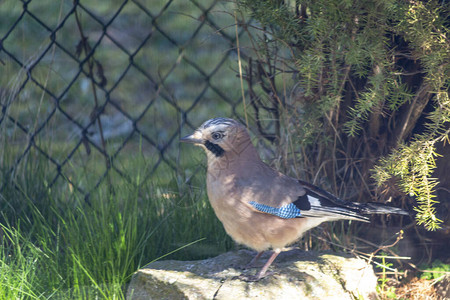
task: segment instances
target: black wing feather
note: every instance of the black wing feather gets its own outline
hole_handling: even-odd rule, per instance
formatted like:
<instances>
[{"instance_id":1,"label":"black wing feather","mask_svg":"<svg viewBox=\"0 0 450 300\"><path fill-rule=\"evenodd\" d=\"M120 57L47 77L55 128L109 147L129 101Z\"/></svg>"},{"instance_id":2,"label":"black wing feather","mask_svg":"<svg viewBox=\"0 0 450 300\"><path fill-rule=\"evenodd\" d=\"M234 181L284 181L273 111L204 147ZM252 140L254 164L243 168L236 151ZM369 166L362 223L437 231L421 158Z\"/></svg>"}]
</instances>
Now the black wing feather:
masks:
<instances>
[{"instance_id":1,"label":"black wing feather","mask_svg":"<svg viewBox=\"0 0 450 300\"><path fill-rule=\"evenodd\" d=\"M352 219L360 221L368 221L368 218L363 215L378 214L387 214L391 213L395 214L410 215L405 211L398 208L392 207L379 203L358 203L346 201L340 199L328 192L323 190L316 186L306 182L299 180L299 183L303 186L306 191L305 195L299 197L293 204L300 209L303 217L321 217L333 219ZM312 201L309 197L315 198L316 200Z\"/></svg>"}]
</instances>

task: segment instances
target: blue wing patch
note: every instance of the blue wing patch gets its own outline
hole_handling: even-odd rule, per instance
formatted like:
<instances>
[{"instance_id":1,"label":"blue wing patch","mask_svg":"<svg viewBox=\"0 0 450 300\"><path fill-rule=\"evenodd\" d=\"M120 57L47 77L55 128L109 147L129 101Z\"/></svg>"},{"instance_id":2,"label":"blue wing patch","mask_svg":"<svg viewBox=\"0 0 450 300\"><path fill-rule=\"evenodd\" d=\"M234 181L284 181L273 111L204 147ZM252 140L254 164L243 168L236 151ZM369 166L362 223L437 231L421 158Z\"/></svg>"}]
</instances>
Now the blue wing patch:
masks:
<instances>
[{"instance_id":1,"label":"blue wing patch","mask_svg":"<svg viewBox=\"0 0 450 300\"><path fill-rule=\"evenodd\" d=\"M256 201L252 201L250 202L249 202L254 208L262 212L270 214L286 219L301 217L301 213L300 209L293 204L292 203L278 208L269 206L255 202Z\"/></svg>"}]
</instances>

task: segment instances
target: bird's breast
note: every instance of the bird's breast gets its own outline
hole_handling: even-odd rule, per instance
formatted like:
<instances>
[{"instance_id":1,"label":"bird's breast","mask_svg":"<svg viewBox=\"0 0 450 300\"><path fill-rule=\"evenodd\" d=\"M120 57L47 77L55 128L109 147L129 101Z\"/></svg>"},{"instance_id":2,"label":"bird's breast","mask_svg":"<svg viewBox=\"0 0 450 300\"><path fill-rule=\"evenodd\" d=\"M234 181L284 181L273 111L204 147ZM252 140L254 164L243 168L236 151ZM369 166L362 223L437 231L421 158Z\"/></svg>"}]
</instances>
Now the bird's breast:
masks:
<instances>
[{"instance_id":1,"label":"bird's breast","mask_svg":"<svg viewBox=\"0 0 450 300\"><path fill-rule=\"evenodd\" d=\"M216 209L226 210L234 204L237 196L235 180L234 176L209 172L208 171L207 180L207 189L208 197L216 213L216 214L221 212Z\"/></svg>"},{"instance_id":2,"label":"bird's breast","mask_svg":"<svg viewBox=\"0 0 450 300\"><path fill-rule=\"evenodd\" d=\"M243 189L237 182L235 176L224 176L220 178L216 178L208 175L207 182L207 188L209 200L218 218L222 223L227 233L237 242L245 245L258 251L266 250L271 246L265 237L264 230L252 223L255 216L255 212L243 197Z\"/></svg>"}]
</instances>

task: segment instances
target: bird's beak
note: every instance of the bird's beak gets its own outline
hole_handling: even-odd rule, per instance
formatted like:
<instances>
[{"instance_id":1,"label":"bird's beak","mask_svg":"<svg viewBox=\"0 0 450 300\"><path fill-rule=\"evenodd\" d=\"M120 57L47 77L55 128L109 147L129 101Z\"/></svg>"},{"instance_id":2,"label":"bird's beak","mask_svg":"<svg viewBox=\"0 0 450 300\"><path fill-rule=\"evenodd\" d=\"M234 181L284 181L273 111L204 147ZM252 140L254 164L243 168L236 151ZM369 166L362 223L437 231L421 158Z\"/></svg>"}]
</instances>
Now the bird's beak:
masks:
<instances>
[{"instance_id":1,"label":"bird's beak","mask_svg":"<svg viewBox=\"0 0 450 300\"><path fill-rule=\"evenodd\" d=\"M200 136L201 134L197 133L199 132L194 132L193 134L186 136L180 139L180 143L181 142L196 144L203 144L203 141Z\"/></svg>"}]
</instances>

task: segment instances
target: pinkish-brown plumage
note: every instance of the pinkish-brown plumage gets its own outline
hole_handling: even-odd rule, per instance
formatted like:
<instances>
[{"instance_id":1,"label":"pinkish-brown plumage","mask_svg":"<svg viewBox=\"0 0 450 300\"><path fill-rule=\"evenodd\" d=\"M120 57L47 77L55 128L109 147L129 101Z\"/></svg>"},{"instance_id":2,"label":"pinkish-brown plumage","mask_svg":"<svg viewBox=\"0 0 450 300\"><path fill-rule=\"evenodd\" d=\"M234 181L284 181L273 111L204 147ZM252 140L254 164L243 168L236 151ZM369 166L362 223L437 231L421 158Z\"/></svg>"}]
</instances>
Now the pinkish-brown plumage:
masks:
<instances>
[{"instance_id":1,"label":"pinkish-brown plumage","mask_svg":"<svg viewBox=\"0 0 450 300\"><path fill-rule=\"evenodd\" d=\"M363 214L388 213L407 214L405 211L380 204L362 204L343 201L328 193L312 185L287 176L266 165L260 158L245 127L235 120L224 118L215 118L205 122L192 134L181 139L180 141L192 143L202 147L206 151L208 164L207 175L207 191L209 200L217 216L222 223L226 231L235 241L259 252L271 249L275 251L270 259L255 277L250 279L258 280L264 276L269 266L283 248L299 239L306 231L325 221L344 219L367 221Z\"/></svg>"}]
</instances>

